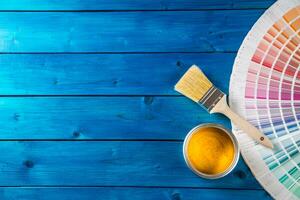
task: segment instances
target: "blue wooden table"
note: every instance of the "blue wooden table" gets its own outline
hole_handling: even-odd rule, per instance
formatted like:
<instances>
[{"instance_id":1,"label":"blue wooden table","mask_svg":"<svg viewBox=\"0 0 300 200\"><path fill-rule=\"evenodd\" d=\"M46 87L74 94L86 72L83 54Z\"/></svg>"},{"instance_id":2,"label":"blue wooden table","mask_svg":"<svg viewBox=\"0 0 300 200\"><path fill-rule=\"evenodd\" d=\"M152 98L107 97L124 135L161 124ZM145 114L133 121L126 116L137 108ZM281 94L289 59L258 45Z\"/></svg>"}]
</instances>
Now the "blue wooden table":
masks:
<instances>
[{"instance_id":1,"label":"blue wooden table","mask_svg":"<svg viewBox=\"0 0 300 200\"><path fill-rule=\"evenodd\" d=\"M230 126L229 121L218 114L211 116L196 105L173 90L174 84L190 65L198 64L215 84L223 90L228 92L229 78L236 53L245 35L263 12L274 0L102 0L2 0L0 4L0 169L0 199L129 199L170 199L174 200L187 199L255 199L270 198L254 178L242 159L231 174L219 180L205 180L196 176L186 166L181 153L183 139L189 130L200 123L215 122Z\"/></svg>"}]
</instances>

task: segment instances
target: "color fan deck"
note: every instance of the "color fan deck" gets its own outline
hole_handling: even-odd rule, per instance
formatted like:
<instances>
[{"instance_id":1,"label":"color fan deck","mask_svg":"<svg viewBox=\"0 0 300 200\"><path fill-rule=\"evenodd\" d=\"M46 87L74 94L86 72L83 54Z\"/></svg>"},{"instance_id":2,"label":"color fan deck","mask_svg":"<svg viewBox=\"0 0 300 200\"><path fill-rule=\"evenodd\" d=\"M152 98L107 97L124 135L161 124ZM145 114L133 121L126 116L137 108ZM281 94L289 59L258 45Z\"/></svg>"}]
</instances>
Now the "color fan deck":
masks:
<instances>
[{"instance_id":1,"label":"color fan deck","mask_svg":"<svg viewBox=\"0 0 300 200\"><path fill-rule=\"evenodd\" d=\"M0 2L0 184L0 199L136 199L215 199L219 197L231 199L271 199L256 180L242 158L233 172L224 178L217 180L205 180L196 176L186 167L182 154L183 139L189 130L200 123L217 122L229 127L231 123L220 115L211 116L192 102L176 93L173 89L174 85L185 71L193 64L199 65L212 82L223 91L228 93L230 76L236 53L247 33L255 22L274 1L268 0L200 0L117 0L113 1L95 0L63 0L59 1L45 0L38 3L34 0L6 0ZM258 60L265 47L263 44L255 59ZM282 96L290 90L288 82ZM263 83L259 95L264 95ZM289 59L283 54L281 59ZM295 90L295 98L300 96Z\"/></svg>"},{"instance_id":2,"label":"color fan deck","mask_svg":"<svg viewBox=\"0 0 300 200\"><path fill-rule=\"evenodd\" d=\"M255 125L271 139L275 146L273 151L262 148L253 143L245 134L241 133L239 136L241 143L242 154L258 180L271 195L277 199L300 199L300 155L299 151L300 139L299 116L300 85L299 81L300 75L299 69L300 57L300 39L299 35L300 25L300 0L279 0L262 16L249 33L239 51L232 74L231 85L231 103L233 107L248 119L251 123Z\"/></svg>"}]
</instances>

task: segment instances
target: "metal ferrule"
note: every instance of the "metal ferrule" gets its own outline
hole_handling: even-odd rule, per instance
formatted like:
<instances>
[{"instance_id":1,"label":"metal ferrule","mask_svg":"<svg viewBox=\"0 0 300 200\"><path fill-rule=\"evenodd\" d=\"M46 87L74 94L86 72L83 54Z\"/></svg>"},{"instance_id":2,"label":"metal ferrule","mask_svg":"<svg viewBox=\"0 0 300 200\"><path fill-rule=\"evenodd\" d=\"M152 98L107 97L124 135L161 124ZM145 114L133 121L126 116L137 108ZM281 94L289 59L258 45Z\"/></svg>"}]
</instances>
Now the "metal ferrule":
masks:
<instances>
[{"instance_id":1,"label":"metal ferrule","mask_svg":"<svg viewBox=\"0 0 300 200\"><path fill-rule=\"evenodd\" d=\"M219 101L224 95L224 93L220 90L214 86L212 86L206 93L198 102L201 106L205 108L209 113L211 110Z\"/></svg>"}]
</instances>

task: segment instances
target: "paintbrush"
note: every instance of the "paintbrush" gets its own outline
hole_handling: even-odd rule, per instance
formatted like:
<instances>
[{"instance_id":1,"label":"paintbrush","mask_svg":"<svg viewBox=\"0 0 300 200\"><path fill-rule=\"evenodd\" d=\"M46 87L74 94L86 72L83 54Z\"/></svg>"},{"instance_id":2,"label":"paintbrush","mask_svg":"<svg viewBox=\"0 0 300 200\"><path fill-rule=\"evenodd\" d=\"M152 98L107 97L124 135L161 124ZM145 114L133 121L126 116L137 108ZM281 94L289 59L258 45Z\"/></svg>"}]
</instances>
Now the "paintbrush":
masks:
<instances>
[{"instance_id":1,"label":"paintbrush","mask_svg":"<svg viewBox=\"0 0 300 200\"><path fill-rule=\"evenodd\" d=\"M175 86L175 90L196 102L206 109L210 114L215 113L221 113L228 117L232 122L256 141L265 146L270 148L274 148L270 140L256 128L244 119L237 114L231 110L227 103L226 99L226 95L220 90L214 86L200 69L194 64L183 76L178 82Z\"/></svg>"}]
</instances>

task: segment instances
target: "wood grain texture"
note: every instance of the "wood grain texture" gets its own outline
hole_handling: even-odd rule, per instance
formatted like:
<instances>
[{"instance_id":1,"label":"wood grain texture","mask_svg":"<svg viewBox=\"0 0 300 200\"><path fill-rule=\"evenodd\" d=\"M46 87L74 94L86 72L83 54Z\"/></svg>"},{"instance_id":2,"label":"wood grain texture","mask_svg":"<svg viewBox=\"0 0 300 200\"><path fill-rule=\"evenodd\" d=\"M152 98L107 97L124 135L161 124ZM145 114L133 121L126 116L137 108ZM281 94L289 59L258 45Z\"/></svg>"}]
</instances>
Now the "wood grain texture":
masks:
<instances>
[{"instance_id":1,"label":"wood grain texture","mask_svg":"<svg viewBox=\"0 0 300 200\"><path fill-rule=\"evenodd\" d=\"M256 199L269 198L254 178L242 159L231 174L219 180L205 180L196 176L186 167L182 155L182 141L188 131L199 123L216 122L230 127L229 121L219 115L209 115L197 105L173 91L173 85L190 65L198 64L213 82L224 91L228 91L229 78L235 54L246 33L264 11L275 0L214 0L113 0L9 0L0 2L0 143L0 175L0 199L20 200L45 199L170 199L174 200L187 199Z\"/></svg>"},{"instance_id":2,"label":"wood grain texture","mask_svg":"<svg viewBox=\"0 0 300 200\"><path fill-rule=\"evenodd\" d=\"M197 199L208 200L222 199L240 200L267 199L272 199L262 190L233 190L205 189L173 188L138 188L102 187L83 188L81 187L71 188L67 187L51 188L38 187L34 188L28 187L30 188L0 188L0 199L20 200L18 199L26 200L47 200L51 199L70 200L70 199L74 200L114 199L130 200L134 199L141 200L151 200L155 199L166 200L178 200L182 199L187 200L193 200Z\"/></svg>"},{"instance_id":3,"label":"wood grain texture","mask_svg":"<svg viewBox=\"0 0 300 200\"><path fill-rule=\"evenodd\" d=\"M223 54L219 53L210 54L200 53L183 54L185 53L175 53L171 54L0 54L0 95L180 95L174 89L174 85L189 67L193 64L199 65L215 85L225 92L228 92L228 84L224 84L224 82L228 83L235 54L231 53Z\"/></svg>"},{"instance_id":4,"label":"wood grain texture","mask_svg":"<svg viewBox=\"0 0 300 200\"><path fill-rule=\"evenodd\" d=\"M147 96L145 97L63 97L35 98L25 97L16 98L4 97L0 98L0 139L71 139L78 140L82 139L86 140L101 139L135 139L144 140L148 139L161 140L183 140L185 136L191 128L201 123L217 122L222 124L229 128L230 126L228 119L218 114L210 115L198 105L184 97L157 97Z\"/></svg>"},{"instance_id":5,"label":"wood grain texture","mask_svg":"<svg viewBox=\"0 0 300 200\"><path fill-rule=\"evenodd\" d=\"M236 51L249 29L263 12L262 10L221 10L217 11L200 11L140 12L55 12L23 12L19 13L11 12L0 12L0 24L1 28L0 35L1 39L0 46L0 52L113 52L217 52Z\"/></svg>"},{"instance_id":6,"label":"wood grain texture","mask_svg":"<svg viewBox=\"0 0 300 200\"><path fill-rule=\"evenodd\" d=\"M38 0L10 0L1 2L0 6L0 10L4 11L9 10L19 11L17 10L25 11L26 10L32 11L51 10L55 11L60 10L66 11L81 10L175 10L182 9L186 10L209 9L245 9L262 8L266 8L276 1L274 0L230 0L232 1L216 0L213 1L209 0L144 0L143 1L139 0L114 0L112 1L102 0L46 0L42 1Z\"/></svg>"},{"instance_id":7,"label":"wood grain texture","mask_svg":"<svg viewBox=\"0 0 300 200\"><path fill-rule=\"evenodd\" d=\"M165 187L230 188L236 188L259 189L260 187L245 164L241 159L239 163L232 173L224 178L216 180L208 180L200 178L189 170L185 164L182 154L182 142L111 142L107 141L79 142L39 142L1 142L0 151L5 153L0 154L0 186L104 186L146 186Z\"/></svg>"}]
</instances>

